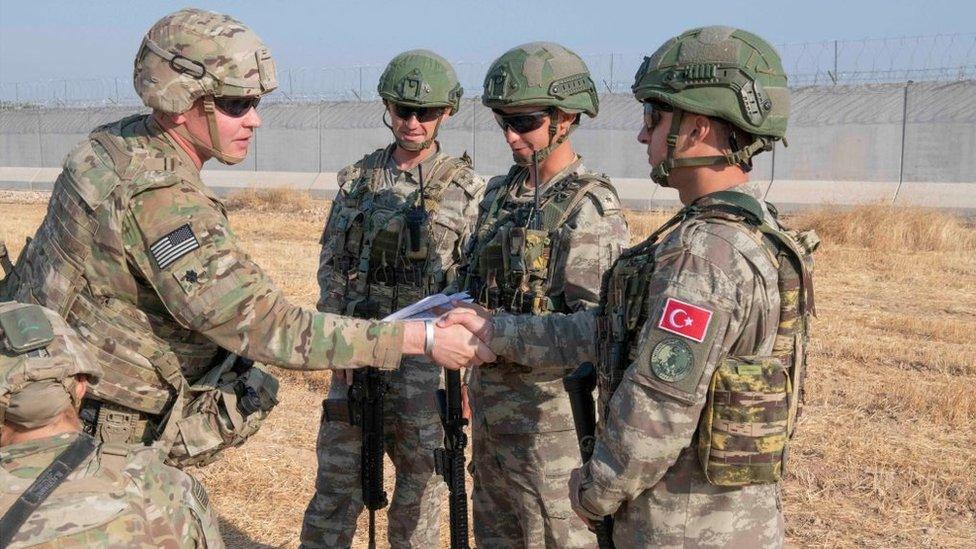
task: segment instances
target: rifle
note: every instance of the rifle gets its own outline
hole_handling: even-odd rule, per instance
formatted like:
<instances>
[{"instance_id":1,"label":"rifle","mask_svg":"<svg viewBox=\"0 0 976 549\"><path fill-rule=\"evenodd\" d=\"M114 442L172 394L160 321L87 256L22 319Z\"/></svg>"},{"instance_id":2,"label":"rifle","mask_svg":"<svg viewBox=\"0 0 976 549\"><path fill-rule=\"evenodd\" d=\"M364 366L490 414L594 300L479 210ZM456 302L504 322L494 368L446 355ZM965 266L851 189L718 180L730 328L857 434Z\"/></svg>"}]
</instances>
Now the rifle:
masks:
<instances>
[{"instance_id":1,"label":"rifle","mask_svg":"<svg viewBox=\"0 0 976 549\"><path fill-rule=\"evenodd\" d=\"M592 363L584 362L571 374L563 378L563 385L568 394L580 449L581 459L584 464L591 459L594 450L596 419L593 391L596 386L596 372ZM590 530L596 534L599 549L614 549L613 536L613 517L608 515L593 524Z\"/></svg>"},{"instance_id":2,"label":"rifle","mask_svg":"<svg viewBox=\"0 0 976 549\"><path fill-rule=\"evenodd\" d=\"M462 415L460 371L445 370L445 389L438 389L437 394L441 420L444 430L444 448L434 449L435 471L442 476L449 489L450 543L451 549L468 549L467 497L465 482L465 458L464 451L467 444L467 437L463 430L468 421Z\"/></svg>"},{"instance_id":3,"label":"rifle","mask_svg":"<svg viewBox=\"0 0 976 549\"><path fill-rule=\"evenodd\" d=\"M388 505L387 493L383 490L383 465L384 445L383 422L383 400L387 387L381 371L371 367L354 370L353 383L349 390L349 402L350 424L361 427L362 436L361 453L361 485L363 502L369 513L369 548L375 548L375 511Z\"/></svg>"}]
</instances>

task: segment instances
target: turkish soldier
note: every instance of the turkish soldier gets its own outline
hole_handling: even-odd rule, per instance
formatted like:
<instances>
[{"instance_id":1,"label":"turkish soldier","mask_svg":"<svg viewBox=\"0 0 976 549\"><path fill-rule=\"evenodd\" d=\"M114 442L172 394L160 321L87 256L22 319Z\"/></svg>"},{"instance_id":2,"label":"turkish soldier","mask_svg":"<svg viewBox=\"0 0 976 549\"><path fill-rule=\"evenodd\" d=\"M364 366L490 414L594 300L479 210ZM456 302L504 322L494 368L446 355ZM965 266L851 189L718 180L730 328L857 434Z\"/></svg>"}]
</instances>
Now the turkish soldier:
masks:
<instances>
[{"instance_id":1,"label":"turkish soldier","mask_svg":"<svg viewBox=\"0 0 976 549\"><path fill-rule=\"evenodd\" d=\"M442 151L436 139L439 126L459 108L462 89L452 67L444 58L429 50L411 50L394 57L380 78L378 88L395 142L370 153L338 174L339 190L323 233L318 278L320 289L318 310L370 319L381 318L432 293L438 293L455 280L467 239L473 229L485 185L466 159L453 158ZM396 469L396 483L389 513L388 539L392 547L433 547L439 544L440 506L445 490L435 472L433 452L443 441L434 389L439 385L439 371L416 360L404 360L398 370L388 373L381 382L389 386L383 402L386 449ZM333 376L332 398L325 400L317 447L319 465L315 493L306 512L301 535L303 547L349 547L364 503L358 476L349 472L360 471L362 432L339 413L329 413L348 404L346 389L347 374Z\"/></svg>"},{"instance_id":2,"label":"turkish soldier","mask_svg":"<svg viewBox=\"0 0 976 549\"><path fill-rule=\"evenodd\" d=\"M482 204L463 286L484 307L516 314L544 315L585 310L596 303L602 275L630 239L616 192L608 178L585 168L569 138L583 114L596 117L599 106L596 88L581 57L559 44L539 42L517 46L499 57L491 66L484 80L483 104L492 109L516 163L507 174L490 179ZM564 490L571 470L580 464L569 403L560 379L574 368L542 371L525 364L506 360L472 372L469 391L473 416L473 513L475 537L478 547L581 547L594 545L595 540L573 516Z\"/></svg>"},{"instance_id":3,"label":"turkish soldier","mask_svg":"<svg viewBox=\"0 0 976 549\"><path fill-rule=\"evenodd\" d=\"M100 443L82 431L77 411L87 388L102 378L102 369L86 343L54 312L36 305L0 303L0 466L0 547L157 547L216 548L223 547L216 516L209 504L205 489L191 476L163 463L164 454L157 449L136 445Z\"/></svg>"},{"instance_id":4,"label":"turkish soldier","mask_svg":"<svg viewBox=\"0 0 976 549\"><path fill-rule=\"evenodd\" d=\"M240 248L221 203L199 177L201 164L212 157L231 165L243 160L260 118L255 110L261 98L276 88L274 64L267 48L249 28L227 15L187 8L162 18L146 34L136 58L133 77L136 91L153 114L132 116L98 128L69 154L53 190L46 217L6 283L21 302L36 302L59 312L94 347L106 373L82 406L82 418L101 441L158 443L169 450L169 462L182 465L212 462L221 449L241 443L255 432L276 401L277 380L251 361L298 369L371 366L395 370L403 353L424 354L424 349L454 368L469 360L453 351L446 333L433 348L433 333L421 324L382 323L311 312L290 304L268 277Z\"/></svg>"},{"instance_id":5,"label":"turkish soldier","mask_svg":"<svg viewBox=\"0 0 976 549\"><path fill-rule=\"evenodd\" d=\"M727 27L696 28L666 42L639 68L632 91L644 107L644 123L638 139L647 146L655 183L677 189L684 208L642 243L624 252L604 280L599 310L567 316L529 317L497 316L488 324L486 315L451 314L488 340L495 353L539 366L598 361L601 419L592 458L573 474L569 489L575 512L591 522L611 514L617 547L777 547L783 544L783 521L779 483L800 406L808 322L814 307L810 254L817 244L815 233L785 230L748 181L752 156L769 149L785 135L790 94L779 56L767 42L751 33Z\"/></svg>"}]
</instances>

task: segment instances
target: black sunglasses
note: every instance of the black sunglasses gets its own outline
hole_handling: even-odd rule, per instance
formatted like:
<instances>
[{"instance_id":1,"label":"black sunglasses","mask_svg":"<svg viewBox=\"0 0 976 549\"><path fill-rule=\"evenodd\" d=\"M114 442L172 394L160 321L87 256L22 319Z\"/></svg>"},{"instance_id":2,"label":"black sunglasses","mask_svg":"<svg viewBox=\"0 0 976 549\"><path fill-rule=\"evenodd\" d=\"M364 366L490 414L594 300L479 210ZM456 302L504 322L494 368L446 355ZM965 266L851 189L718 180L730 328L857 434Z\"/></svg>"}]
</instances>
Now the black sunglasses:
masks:
<instances>
[{"instance_id":1,"label":"black sunglasses","mask_svg":"<svg viewBox=\"0 0 976 549\"><path fill-rule=\"evenodd\" d=\"M260 97L215 97L214 100L216 107L229 116L237 118L242 116L249 112L251 108L257 108L261 99Z\"/></svg>"},{"instance_id":2,"label":"black sunglasses","mask_svg":"<svg viewBox=\"0 0 976 549\"><path fill-rule=\"evenodd\" d=\"M545 123L545 119L550 116L550 111L537 111L524 113L510 114L505 114L493 110L496 121L504 132L510 128L514 133L522 134L530 132L538 129Z\"/></svg>"},{"instance_id":3,"label":"black sunglasses","mask_svg":"<svg viewBox=\"0 0 976 549\"><path fill-rule=\"evenodd\" d=\"M660 122L662 117L662 112L673 112L673 106L664 103L653 101L644 102L644 122L645 126L649 131L654 129Z\"/></svg>"},{"instance_id":4,"label":"black sunglasses","mask_svg":"<svg viewBox=\"0 0 976 549\"><path fill-rule=\"evenodd\" d=\"M412 116L416 117L418 121L424 123L433 121L439 118L446 110L442 107L415 107L392 103L392 112L399 118L403 120L407 120Z\"/></svg>"}]
</instances>

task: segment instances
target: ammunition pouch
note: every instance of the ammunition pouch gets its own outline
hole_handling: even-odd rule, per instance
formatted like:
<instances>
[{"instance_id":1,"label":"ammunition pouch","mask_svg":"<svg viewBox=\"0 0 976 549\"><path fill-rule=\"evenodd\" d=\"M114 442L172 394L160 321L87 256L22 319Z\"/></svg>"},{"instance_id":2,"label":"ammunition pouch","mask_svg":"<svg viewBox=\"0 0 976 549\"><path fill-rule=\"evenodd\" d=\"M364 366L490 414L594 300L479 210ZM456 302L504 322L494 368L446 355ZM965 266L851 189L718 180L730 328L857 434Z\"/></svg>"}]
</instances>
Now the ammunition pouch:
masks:
<instances>
[{"instance_id":1,"label":"ammunition pouch","mask_svg":"<svg viewBox=\"0 0 976 549\"><path fill-rule=\"evenodd\" d=\"M166 461L170 464L181 468L190 465L205 465L214 461L219 453L226 448L238 446L258 431L271 410L277 403L278 381L261 366L249 360L231 355L237 360L227 360L209 372L198 382L187 388L186 403L180 417L176 418L175 436Z\"/></svg>"},{"instance_id":2,"label":"ammunition pouch","mask_svg":"<svg viewBox=\"0 0 976 549\"><path fill-rule=\"evenodd\" d=\"M739 486L775 483L782 479L787 458L789 436L796 418L793 403L798 397L787 367L775 356L729 357L720 363L712 377L708 391L706 405L700 417L697 448L700 461L708 482L717 486Z\"/></svg>"}]
</instances>

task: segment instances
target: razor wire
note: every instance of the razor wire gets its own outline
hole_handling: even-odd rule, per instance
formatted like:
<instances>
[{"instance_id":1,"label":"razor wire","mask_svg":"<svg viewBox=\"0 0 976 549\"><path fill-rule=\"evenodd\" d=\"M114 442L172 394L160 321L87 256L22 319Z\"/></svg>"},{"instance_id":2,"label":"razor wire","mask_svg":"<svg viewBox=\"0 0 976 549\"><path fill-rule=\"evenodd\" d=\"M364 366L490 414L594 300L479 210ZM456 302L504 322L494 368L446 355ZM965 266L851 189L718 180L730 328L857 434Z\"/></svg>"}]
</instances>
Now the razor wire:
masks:
<instances>
[{"instance_id":1,"label":"razor wire","mask_svg":"<svg viewBox=\"0 0 976 549\"><path fill-rule=\"evenodd\" d=\"M791 86L891 83L913 81L952 81L976 78L976 33L966 33L793 43L777 45ZM52 79L17 82L0 82L0 108L136 105L140 102L131 86L131 77ZM377 99L376 85L385 66L364 64L344 67L303 67L281 68L278 73L279 89L268 99L275 102L372 101ZM629 91L633 73L643 60L643 53L594 53L582 55L601 93L625 93ZM452 62L467 97L479 95L490 60Z\"/></svg>"}]
</instances>

